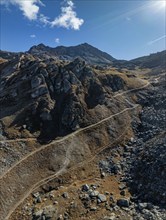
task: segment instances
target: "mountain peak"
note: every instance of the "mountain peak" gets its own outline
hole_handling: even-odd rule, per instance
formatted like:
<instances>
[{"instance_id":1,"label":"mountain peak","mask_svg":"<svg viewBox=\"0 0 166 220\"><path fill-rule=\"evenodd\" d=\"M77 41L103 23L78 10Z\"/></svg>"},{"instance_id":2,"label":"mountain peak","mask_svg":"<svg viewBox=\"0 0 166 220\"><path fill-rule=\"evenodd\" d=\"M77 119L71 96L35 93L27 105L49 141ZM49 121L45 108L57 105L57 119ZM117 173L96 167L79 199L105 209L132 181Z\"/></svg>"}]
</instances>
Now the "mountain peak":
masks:
<instances>
[{"instance_id":1,"label":"mountain peak","mask_svg":"<svg viewBox=\"0 0 166 220\"><path fill-rule=\"evenodd\" d=\"M80 46L88 46L93 47L93 46L85 42L85 43L80 44ZM78 44L78 46L79 46L79 45Z\"/></svg>"},{"instance_id":2,"label":"mountain peak","mask_svg":"<svg viewBox=\"0 0 166 220\"><path fill-rule=\"evenodd\" d=\"M36 46L38 47L48 47L42 43L41 43Z\"/></svg>"},{"instance_id":3,"label":"mountain peak","mask_svg":"<svg viewBox=\"0 0 166 220\"><path fill-rule=\"evenodd\" d=\"M32 46L29 51L33 50L34 48L37 49L44 49L48 47L49 46L47 46L42 43L40 43L40 44Z\"/></svg>"}]
</instances>

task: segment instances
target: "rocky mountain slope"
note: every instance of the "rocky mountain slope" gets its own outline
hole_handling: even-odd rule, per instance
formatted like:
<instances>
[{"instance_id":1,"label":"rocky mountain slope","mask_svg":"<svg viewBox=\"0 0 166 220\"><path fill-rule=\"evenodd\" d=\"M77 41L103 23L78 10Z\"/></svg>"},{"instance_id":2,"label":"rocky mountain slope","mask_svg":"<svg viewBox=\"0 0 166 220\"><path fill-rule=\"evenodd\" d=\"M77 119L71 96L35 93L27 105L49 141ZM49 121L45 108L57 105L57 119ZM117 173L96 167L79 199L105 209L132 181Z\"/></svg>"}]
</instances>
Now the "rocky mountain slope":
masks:
<instances>
[{"instance_id":1,"label":"rocky mountain slope","mask_svg":"<svg viewBox=\"0 0 166 220\"><path fill-rule=\"evenodd\" d=\"M166 156L165 145L166 104L165 89L165 69L160 54L164 58L163 53L155 54L156 61L146 67L142 62L127 63L118 62L87 44L69 48L59 47L54 49L41 45L31 48L29 52L23 53L15 53L1 52L0 65L1 76L0 93L0 189L0 211L0 219L22 220L37 219L96 219L147 220L162 220L166 218L165 213L166 172L165 167ZM95 58L95 64L98 58L101 65L92 65L87 62L92 53ZM146 65L152 56L140 59L147 60ZM90 50L83 55L87 46Z\"/></svg>"}]
</instances>

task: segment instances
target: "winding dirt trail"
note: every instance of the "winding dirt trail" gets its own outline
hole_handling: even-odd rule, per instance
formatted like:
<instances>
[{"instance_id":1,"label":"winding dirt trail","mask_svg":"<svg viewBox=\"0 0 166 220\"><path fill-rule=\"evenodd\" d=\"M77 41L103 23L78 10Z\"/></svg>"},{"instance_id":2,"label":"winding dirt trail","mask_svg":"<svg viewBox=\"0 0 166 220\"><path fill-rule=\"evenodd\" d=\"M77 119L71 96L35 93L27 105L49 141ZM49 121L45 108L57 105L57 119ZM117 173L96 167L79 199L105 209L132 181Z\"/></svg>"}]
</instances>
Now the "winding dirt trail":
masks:
<instances>
[{"instance_id":1,"label":"winding dirt trail","mask_svg":"<svg viewBox=\"0 0 166 220\"><path fill-rule=\"evenodd\" d=\"M15 210L29 195L32 191L47 182L48 182L56 177L61 174L77 168L84 165L84 163L90 162L91 161L101 152L109 146L105 146L105 147L99 149L92 158L88 159L90 160L83 161L67 170L67 166L69 165L70 161L70 151L66 150L66 155L62 166L57 172L52 175L46 177L42 176L44 177L41 180L36 182L36 183L31 185L31 187L27 192L26 190L24 195L21 195L21 199L18 200L20 201L16 201L14 205L11 206L13 207L8 207L8 202L6 202L7 208L6 212L2 217L7 220ZM27 159L31 159L33 161L32 159L35 158L36 154L39 153L47 148L51 147L55 144L59 144L70 139L71 139L81 132L86 131L97 126L110 119L129 111L137 108L140 105L136 104L135 103L134 107L132 103L132 107L128 108L126 108L120 112L103 119L100 121L96 123L86 127L78 130L58 140L56 140L48 144L43 146L40 148L33 151L29 154L27 155L16 163L0 176L0 180L2 180L10 177L10 172L14 170L16 167L21 165L21 163L26 164ZM145 88L150 85L149 81L147 84L141 87L134 89L129 90L115 95L113 98L117 97L121 95L121 96L130 92L136 91ZM3 142L25 141L25 139L18 139L16 140L6 140L0 142ZM125 134L127 129L125 129L125 132L116 139L112 144L122 138L124 134ZM35 138L30 139L35 141ZM6 206L2 207L5 208L5 207ZM29 140L28 138L27 141Z\"/></svg>"},{"instance_id":2,"label":"winding dirt trail","mask_svg":"<svg viewBox=\"0 0 166 220\"><path fill-rule=\"evenodd\" d=\"M24 142L31 141L36 141L37 139L33 137L29 137L31 138L22 138L7 140L1 140L0 143L12 143L24 141Z\"/></svg>"}]
</instances>

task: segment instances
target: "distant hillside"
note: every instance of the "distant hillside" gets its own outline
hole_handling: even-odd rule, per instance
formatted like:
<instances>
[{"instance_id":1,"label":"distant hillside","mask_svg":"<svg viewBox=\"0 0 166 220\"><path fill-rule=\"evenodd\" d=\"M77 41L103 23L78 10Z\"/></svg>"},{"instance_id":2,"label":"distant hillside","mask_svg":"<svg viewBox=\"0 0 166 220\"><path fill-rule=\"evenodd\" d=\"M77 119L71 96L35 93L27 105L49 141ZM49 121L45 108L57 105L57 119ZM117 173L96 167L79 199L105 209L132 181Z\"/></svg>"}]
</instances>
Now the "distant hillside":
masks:
<instances>
[{"instance_id":1,"label":"distant hillside","mask_svg":"<svg viewBox=\"0 0 166 220\"><path fill-rule=\"evenodd\" d=\"M12 59L18 55L22 53L18 53L5 51L0 50L0 58L5 59Z\"/></svg>"},{"instance_id":2,"label":"distant hillside","mask_svg":"<svg viewBox=\"0 0 166 220\"><path fill-rule=\"evenodd\" d=\"M130 60L131 61L121 60L114 60L112 65L117 68L121 68L134 69L136 67L143 68L147 68L151 69L158 68L165 69L166 67L166 50L163 50L165 51L155 53L150 55L145 56Z\"/></svg>"},{"instance_id":3,"label":"distant hillside","mask_svg":"<svg viewBox=\"0 0 166 220\"><path fill-rule=\"evenodd\" d=\"M111 64L115 59L110 55L104 52L103 52L96 48L86 43L76 46L72 46L68 47L63 46L59 46L55 48L53 48L43 45L45 44L40 44L36 46L31 47L29 51L27 51L31 54L36 55L42 55L43 53L49 56L53 56L63 60L69 60L69 61L73 60L78 57L79 57L85 61L90 64Z\"/></svg>"},{"instance_id":4,"label":"distant hillside","mask_svg":"<svg viewBox=\"0 0 166 220\"><path fill-rule=\"evenodd\" d=\"M166 67L166 50L163 50L165 51L155 53L148 56L144 56L139 58L134 59L130 61L128 62L130 62L141 67L147 68L162 67Z\"/></svg>"}]
</instances>

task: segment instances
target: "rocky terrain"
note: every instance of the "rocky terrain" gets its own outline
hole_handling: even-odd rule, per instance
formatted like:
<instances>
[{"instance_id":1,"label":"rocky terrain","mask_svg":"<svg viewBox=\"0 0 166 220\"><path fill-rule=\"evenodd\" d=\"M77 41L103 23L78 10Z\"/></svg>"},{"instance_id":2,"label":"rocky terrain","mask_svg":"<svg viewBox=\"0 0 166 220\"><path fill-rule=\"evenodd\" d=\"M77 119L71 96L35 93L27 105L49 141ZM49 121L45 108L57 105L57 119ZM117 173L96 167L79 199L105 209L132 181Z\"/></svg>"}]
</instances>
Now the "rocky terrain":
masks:
<instances>
[{"instance_id":1,"label":"rocky terrain","mask_svg":"<svg viewBox=\"0 0 166 220\"><path fill-rule=\"evenodd\" d=\"M76 47L63 47L51 48L41 45L32 47L27 53L20 53L0 52L0 69L1 73L0 100L0 189L0 215L0 219L9 219L13 220L22 219L28 220L61 219L105 219L112 220L116 219L125 220L133 219L166 220L166 150L166 104L165 61L164 52L130 61L117 61L109 55L87 44L83 44Z\"/></svg>"}]
</instances>

